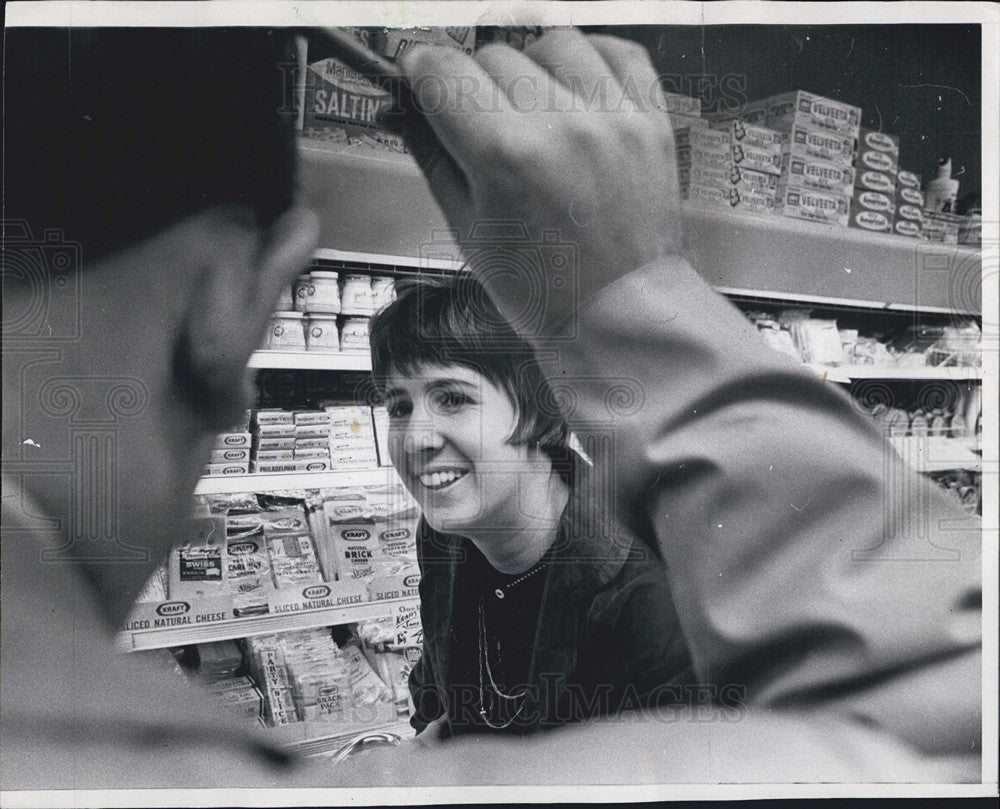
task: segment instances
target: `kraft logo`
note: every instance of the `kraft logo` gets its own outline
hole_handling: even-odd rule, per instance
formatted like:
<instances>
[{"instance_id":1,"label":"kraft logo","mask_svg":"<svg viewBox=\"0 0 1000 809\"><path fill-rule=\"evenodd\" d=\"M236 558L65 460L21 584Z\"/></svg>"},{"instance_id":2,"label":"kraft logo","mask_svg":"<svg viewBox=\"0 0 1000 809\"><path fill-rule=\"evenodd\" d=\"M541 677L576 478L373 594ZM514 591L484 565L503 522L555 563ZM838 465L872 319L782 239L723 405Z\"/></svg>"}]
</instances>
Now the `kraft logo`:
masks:
<instances>
[{"instance_id":1,"label":"kraft logo","mask_svg":"<svg viewBox=\"0 0 1000 809\"><path fill-rule=\"evenodd\" d=\"M406 528L400 528L386 531L381 533L380 537L384 540L391 540L402 539L410 536L410 530Z\"/></svg>"},{"instance_id":2,"label":"kraft logo","mask_svg":"<svg viewBox=\"0 0 1000 809\"><path fill-rule=\"evenodd\" d=\"M164 617L185 614L190 610L190 606L187 602L179 601L162 603L156 609L157 614Z\"/></svg>"},{"instance_id":3,"label":"kraft logo","mask_svg":"<svg viewBox=\"0 0 1000 809\"><path fill-rule=\"evenodd\" d=\"M258 551L258 547L256 543L248 541L229 544L229 553L240 554L250 554Z\"/></svg>"},{"instance_id":4,"label":"kraft logo","mask_svg":"<svg viewBox=\"0 0 1000 809\"><path fill-rule=\"evenodd\" d=\"M362 529L351 529L343 532L343 538L352 541L367 540L371 535L369 531Z\"/></svg>"},{"instance_id":5,"label":"kraft logo","mask_svg":"<svg viewBox=\"0 0 1000 809\"><path fill-rule=\"evenodd\" d=\"M245 440L242 436L227 436L224 441L225 444L230 445L242 445Z\"/></svg>"},{"instance_id":6,"label":"kraft logo","mask_svg":"<svg viewBox=\"0 0 1000 809\"><path fill-rule=\"evenodd\" d=\"M305 588L302 592L302 596L307 599L319 599L328 597L331 593L331 587L324 585L315 585Z\"/></svg>"},{"instance_id":7,"label":"kraft logo","mask_svg":"<svg viewBox=\"0 0 1000 809\"><path fill-rule=\"evenodd\" d=\"M404 587L409 588L418 587L420 580L420 576L417 574L411 574L413 575L406 576L403 581Z\"/></svg>"}]
</instances>

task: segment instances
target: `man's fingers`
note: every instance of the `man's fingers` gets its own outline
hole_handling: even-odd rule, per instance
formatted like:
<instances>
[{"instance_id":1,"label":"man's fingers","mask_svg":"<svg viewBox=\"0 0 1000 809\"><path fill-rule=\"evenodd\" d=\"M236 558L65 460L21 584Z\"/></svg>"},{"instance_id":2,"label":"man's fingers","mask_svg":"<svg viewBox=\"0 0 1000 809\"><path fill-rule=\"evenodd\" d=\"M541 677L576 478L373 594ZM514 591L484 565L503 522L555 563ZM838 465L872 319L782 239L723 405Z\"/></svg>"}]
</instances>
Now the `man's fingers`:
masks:
<instances>
[{"instance_id":1,"label":"man's fingers","mask_svg":"<svg viewBox=\"0 0 1000 809\"><path fill-rule=\"evenodd\" d=\"M590 35L587 39L608 66L620 85L641 111L648 112L657 111L667 111L667 105L660 80L650 60L648 52L641 46L633 42L605 35Z\"/></svg>"},{"instance_id":2,"label":"man's fingers","mask_svg":"<svg viewBox=\"0 0 1000 809\"><path fill-rule=\"evenodd\" d=\"M470 169L496 148L498 130L494 116L486 113L504 114L510 112L509 102L488 74L471 58L451 48L420 45L413 45L403 51L397 61L407 78L415 99L438 138L465 174L470 174Z\"/></svg>"},{"instance_id":3,"label":"man's fingers","mask_svg":"<svg viewBox=\"0 0 1000 809\"><path fill-rule=\"evenodd\" d=\"M503 44L488 44L476 52L476 59L503 92L513 109L522 113L564 111L572 108L572 94L562 86L544 66L540 65L523 53Z\"/></svg>"},{"instance_id":4,"label":"man's fingers","mask_svg":"<svg viewBox=\"0 0 1000 809\"><path fill-rule=\"evenodd\" d=\"M619 107L623 91L615 75L600 53L580 31L574 28L559 28L548 31L524 50L525 55L555 78L574 98L574 105L572 109L590 113L612 110Z\"/></svg>"}]
</instances>

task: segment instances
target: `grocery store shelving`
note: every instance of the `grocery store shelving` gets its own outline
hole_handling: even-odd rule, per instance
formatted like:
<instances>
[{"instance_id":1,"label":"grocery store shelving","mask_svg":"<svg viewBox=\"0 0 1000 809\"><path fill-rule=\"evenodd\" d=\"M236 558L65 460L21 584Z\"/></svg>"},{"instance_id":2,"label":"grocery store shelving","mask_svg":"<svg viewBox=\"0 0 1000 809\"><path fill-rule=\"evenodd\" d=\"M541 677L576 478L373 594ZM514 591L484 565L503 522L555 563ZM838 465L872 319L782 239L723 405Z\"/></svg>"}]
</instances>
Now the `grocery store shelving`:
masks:
<instances>
[{"instance_id":1,"label":"grocery store shelving","mask_svg":"<svg viewBox=\"0 0 1000 809\"><path fill-rule=\"evenodd\" d=\"M906 367L863 365L847 365L831 366L809 362L807 366L818 374L832 381L850 382L855 379L880 379L978 381L982 379L982 369L970 366L960 367L956 366L942 367Z\"/></svg>"},{"instance_id":2,"label":"grocery store shelving","mask_svg":"<svg viewBox=\"0 0 1000 809\"><path fill-rule=\"evenodd\" d=\"M939 436L901 436L888 439L898 454L913 468L921 472L933 472L959 470L982 472L984 462L980 441L975 438L955 438Z\"/></svg>"},{"instance_id":3,"label":"grocery store shelving","mask_svg":"<svg viewBox=\"0 0 1000 809\"><path fill-rule=\"evenodd\" d=\"M682 209L686 256L709 284L721 291L800 301L835 302L866 307L977 315L981 313L982 251L963 245L950 245L770 216L723 210L704 210L685 204ZM417 267L428 262L459 264L461 259L446 219L434 201L421 171L409 156L362 147L301 139L305 201L320 214L320 247L347 255L389 256Z\"/></svg>"},{"instance_id":4,"label":"grocery store shelving","mask_svg":"<svg viewBox=\"0 0 1000 809\"><path fill-rule=\"evenodd\" d=\"M195 490L195 495L215 494L268 492L350 486L379 485L389 483L400 483L399 478L392 467L378 467L380 468L351 471L334 471L318 472L232 475L202 477Z\"/></svg>"},{"instance_id":5,"label":"grocery store shelving","mask_svg":"<svg viewBox=\"0 0 1000 809\"><path fill-rule=\"evenodd\" d=\"M350 371L371 371L371 356L367 353L345 353L297 352L262 350L254 353L247 365L251 368Z\"/></svg>"},{"instance_id":6,"label":"grocery store shelving","mask_svg":"<svg viewBox=\"0 0 1000 809\"><path fill-rule=\"evenodd\" d=\"M304 756L321 756L333 754L358 737L378 733L392 733L404 739L412 738L415 734L407 721L401 721L398 716L389 716L395 710L393 705L385 704L367 711L372 720L349 723L298 722L267 729L264 734L272 743L291 749Z\"/></svg>"},{"instance_id":7,"label":"grocery store shelving","mask_svg":"<svg viewBox=\"0 0 1000 809\"><path fill-rule=\"evenodd\" d=\"M338 625L392 616L399 606L416 603L414 598L365 601L361 603L334 607L306 608L280 614L269 614L236 618L219 618L177 626L156 626L143 619L142 605L138 605L138 614L134 612L126 626L145 623L150 623L148 627L133 627L118 632L117 642L121 651L136 651L234 639L256 635ZM210 598L201 604L172 600L163 605L185 605L193 621L200 615L208 617L222 614L211 612L212 604ZM151 609L150 614L156 614L156 609Z\"/></svg>"}]
</instances>

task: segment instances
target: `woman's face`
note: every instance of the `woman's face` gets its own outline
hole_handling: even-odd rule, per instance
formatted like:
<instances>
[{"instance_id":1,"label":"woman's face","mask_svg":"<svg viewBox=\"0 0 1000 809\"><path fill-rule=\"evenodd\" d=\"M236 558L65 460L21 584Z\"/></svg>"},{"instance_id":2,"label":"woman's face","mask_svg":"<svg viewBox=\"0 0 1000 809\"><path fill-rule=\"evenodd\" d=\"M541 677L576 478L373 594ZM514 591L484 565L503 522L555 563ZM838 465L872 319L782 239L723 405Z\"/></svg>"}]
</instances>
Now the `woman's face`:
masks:
<instances>
[{"instance_id":1,"label":"woman's face","mask_svg":"<svg viewBox=\"0 0 1000 809\"><path fill-rule=\"evenodd\" d=\"M538 452L507 443L517 423L517 410L506 393L477 372L462 366L424 365L415 376L388 375L385 401L390 416L389 452L393 465L420 505L429 524L438 531L481 538L491 530L519 524L522 485L528 485Z\"/></svg>"}]
</instances>

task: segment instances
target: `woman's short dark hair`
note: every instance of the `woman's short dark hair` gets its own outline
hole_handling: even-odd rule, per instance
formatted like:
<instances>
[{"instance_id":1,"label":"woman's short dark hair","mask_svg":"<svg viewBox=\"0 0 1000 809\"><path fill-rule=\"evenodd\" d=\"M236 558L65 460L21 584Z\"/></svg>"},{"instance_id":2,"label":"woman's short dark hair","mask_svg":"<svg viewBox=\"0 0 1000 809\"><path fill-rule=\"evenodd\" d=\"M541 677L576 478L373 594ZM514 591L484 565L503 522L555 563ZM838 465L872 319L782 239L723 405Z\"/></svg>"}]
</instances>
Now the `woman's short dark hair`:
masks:
<instances>
[{"instance_id":1,"label":"woman's short dark hair","mask_svg":"<svg viewBox=\"0 0 1000 809\"><path fill-rule=\"evenodd\" d=\"M374 382L379 391L385 389L388 375L395 372L405 376L419 375L422 365L462 366L477 372L507 394L517 411L518 421L510 441L513 445L536 444L552 458L565 456L568 434L567 424L530 346L506 321L491 300L482 285L467 271L439 279L413 281L408 279L397 283L397 298L373 317L369 328Z\"/></svg>"}]
</instances>

